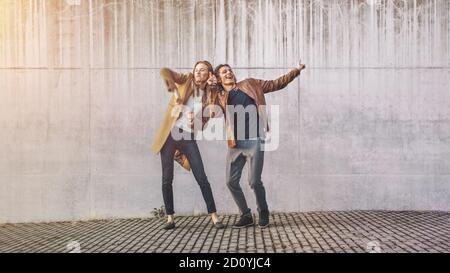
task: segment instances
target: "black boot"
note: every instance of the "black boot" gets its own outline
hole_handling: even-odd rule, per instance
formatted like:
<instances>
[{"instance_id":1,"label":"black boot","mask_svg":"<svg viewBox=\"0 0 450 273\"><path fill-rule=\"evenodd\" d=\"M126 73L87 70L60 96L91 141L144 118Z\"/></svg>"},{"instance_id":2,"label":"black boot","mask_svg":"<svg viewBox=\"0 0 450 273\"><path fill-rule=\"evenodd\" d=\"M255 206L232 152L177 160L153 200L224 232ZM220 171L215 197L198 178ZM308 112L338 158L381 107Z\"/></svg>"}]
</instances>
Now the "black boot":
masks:
<instances>
[{"instance_id":1,"label":"black boot","mask_svg":"<svg viewBox=\"0 0 450 273\"><path fill-rule=\"evenodd\" d=\"M241 215L241 216L238 222L233 225L233 228L242 228L254 225L254 223L253 218L251 213L249 213L247 214Z\"/></svg>"},{"instance_id":2,"label":"black boot","mask_svg":"<svg viewBox=\"0 0 450 273\"><path fill-rule=\"evenodd\" d=\"M265 210L259 212L259 227L261 228L265 228L269 226L269 211Z\"/></svg>"}]
</instances>

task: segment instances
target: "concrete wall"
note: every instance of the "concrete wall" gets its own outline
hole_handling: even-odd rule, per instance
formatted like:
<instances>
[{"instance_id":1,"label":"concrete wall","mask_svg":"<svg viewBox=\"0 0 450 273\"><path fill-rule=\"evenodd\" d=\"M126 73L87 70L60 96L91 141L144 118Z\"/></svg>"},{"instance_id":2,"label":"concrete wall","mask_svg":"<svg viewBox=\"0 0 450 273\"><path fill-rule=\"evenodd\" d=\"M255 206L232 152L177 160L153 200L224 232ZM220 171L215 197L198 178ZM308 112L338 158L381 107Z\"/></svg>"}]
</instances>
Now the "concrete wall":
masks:
<instances>
[{"instance_id":1,"label":"concrete wall","mask_svg":"<svg viewBox=\"0 0 450 273\"><path fill-rule=\"evenodd\" d=\"M254 0L248 1L126 0L0 0L0 222L22 222L150 216L153 209L162 205L160 158L150 153L149 147L169 98L159 77L159 68L165 66L187 72L196 60L207 59L215 64L226 62L235 67L239 78L251 77L271 79L293 68L300 57L309 69L285 90L268 96L268 103L280 106L280 148L266 155L263 177L271 210L286 211L376 209L450 210L450 3L446 0L377 1L348 0ZM206 168L220 213L236 213L237 209L225 185L225 142L199 142ZM178 214L205 213L205 206L192 175L177 167L175 171L175 208ZM246 183L244 173L242 183L252 208L256 209L254 197Z\"/></svg>"}]
</instances>

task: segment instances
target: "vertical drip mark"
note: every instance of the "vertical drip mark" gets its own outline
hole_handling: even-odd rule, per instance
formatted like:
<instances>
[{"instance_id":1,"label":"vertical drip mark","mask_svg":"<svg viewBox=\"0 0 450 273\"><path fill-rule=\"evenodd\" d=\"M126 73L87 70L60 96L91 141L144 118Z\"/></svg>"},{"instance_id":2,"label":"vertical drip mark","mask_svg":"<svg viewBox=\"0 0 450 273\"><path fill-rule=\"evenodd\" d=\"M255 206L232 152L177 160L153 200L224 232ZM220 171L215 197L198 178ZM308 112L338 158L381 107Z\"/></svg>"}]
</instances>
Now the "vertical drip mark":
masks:
<instances>
[{"instance_id":1,"label":"vertical drip mark","mask_svg":"<svg viewBox=\"0 0 450 273\"><path fill-rule=\"evenodd\" d=\"M89 217L93 217L94 215L93 209L94 207L92 172L92 78L93 52L94 48L93 33L93 8L92 1L94 0L89 0L88 14L89 26L89 53L88 76L89 91L88 98L88 144L88 183Z\"/></svg>"}]
</instances>

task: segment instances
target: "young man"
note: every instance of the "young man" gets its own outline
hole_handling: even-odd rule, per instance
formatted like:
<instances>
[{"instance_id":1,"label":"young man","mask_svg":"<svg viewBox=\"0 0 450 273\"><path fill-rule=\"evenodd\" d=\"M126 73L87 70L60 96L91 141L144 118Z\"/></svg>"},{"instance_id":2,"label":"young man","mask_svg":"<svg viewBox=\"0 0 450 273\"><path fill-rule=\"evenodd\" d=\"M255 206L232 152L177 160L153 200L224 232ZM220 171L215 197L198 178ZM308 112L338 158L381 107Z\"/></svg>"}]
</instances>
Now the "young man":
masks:
<instances>
[{"instance_id":1,"label":"young man","mask_svg":"<svg viewBox=\"0 0 450 273\"><path fill-rule=\"evenodd\" d=\"M266 228L269 224L269 211L266 199L266 194L265 189L261 180L261 174L263 169L264 153L262 149L262 139L268 128L266 113L260 106L266 105L265 94L285 88L288 84L296 78L305 67L302 63L296 68L287 74L273 81L267 81L250 78L236 83L236 78L230 66L226 64L221 64L215 70L215 75L219 84L216 96L215 101L224 111L227 130L228 144L229 147L227 156L226 177L226 183L241 213L240 219L233 227L237 229L255 224L250 209L247 204L245 197L239 184L243 168L247 162L249 166L249 183L255 194L256 198L259 215L259 227ZM239 109L244 110L244 115L237 113ZM251 108L255 109L255 115L251 115ZM230 107L233 109L234 113L230 114ZM244 124L243 127L238 124Z\"/></svg>"},{"instance_id":2,"label":"young man","mask_svg":"<svg viewBox=\"0 0 450 273\"><path fill-rule=\"evenodd\" d=\"M174 93L171 99L162 124L156 135L155 139L152 145L152 151L156 153L161 153L162 173L162 191L167 218L167 222L163 228L167 230L175 228L174 217L173 186L174 166L174 159L188 170L192 169L193 174L200 188L209 213L213 223L216 228L220 229L225 228L217 216L215 204L211 188L204 170L202 159L194 135L194 120L199 117L203 126L209 119L202 117L202 109L208 105L207 97L210 93L210 89L207 83L208 79L213 76L213 72L212 65L206 61L200 61L195 64L193 73L181 74L166 68L161 69L161 76L167 86L169 91Z\"/></svg>"}]
</instances>

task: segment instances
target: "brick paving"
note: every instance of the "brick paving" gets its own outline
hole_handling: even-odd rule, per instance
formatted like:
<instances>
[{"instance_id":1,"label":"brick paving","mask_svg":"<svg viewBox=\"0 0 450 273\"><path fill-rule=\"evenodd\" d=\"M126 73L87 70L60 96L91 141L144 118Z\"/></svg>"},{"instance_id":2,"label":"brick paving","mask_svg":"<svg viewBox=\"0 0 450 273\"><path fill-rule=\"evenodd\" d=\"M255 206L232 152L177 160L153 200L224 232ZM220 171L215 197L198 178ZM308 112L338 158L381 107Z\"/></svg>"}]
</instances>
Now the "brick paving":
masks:
<instances>
[{"instance_id":1,"label":"brick paving","mask_svg":"<svg viewBox=\"0 0 450 273\"><path fill-rule=\"evenodd\" d=\"M402 252L450 252L450 212L386 211L350 211L344 212L272 213L270 227L262 230L256 226L243 229L232 229L231 225L237 220L238 215L222 215L223 223L227 225L227 229L217 230L212 226L209 216L176 217L177 228L170 231L162 230L163 220L155 218L138 219L101 220L82 222L70 222L11 224L0 225L0 252L70 252L77 251L89 253L102 252L177 253L297 253L324 252L329 253Z\"/></svg>"}]
</instances>

